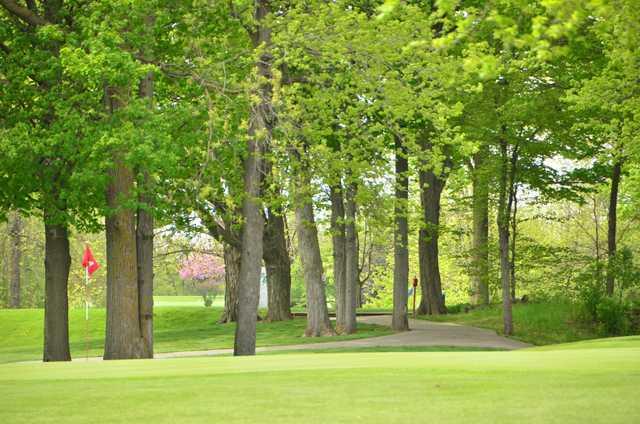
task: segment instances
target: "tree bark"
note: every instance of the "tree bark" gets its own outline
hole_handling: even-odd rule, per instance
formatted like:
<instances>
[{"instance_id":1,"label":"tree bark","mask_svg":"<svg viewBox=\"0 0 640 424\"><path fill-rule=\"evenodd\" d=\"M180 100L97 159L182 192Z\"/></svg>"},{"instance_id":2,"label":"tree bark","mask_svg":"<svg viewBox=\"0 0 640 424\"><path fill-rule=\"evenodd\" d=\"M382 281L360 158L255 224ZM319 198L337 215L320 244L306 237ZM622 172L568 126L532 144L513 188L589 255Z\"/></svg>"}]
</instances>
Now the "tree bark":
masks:
<instances>
[{"instance_id":1,"label":"tree bark","mask_svg":"<svg viewBox=\"0 0 640 424\"><path fill-rule=\"evenodd\" d=\"M337 333L343 333L345 325L345 286L346 270L345 219L344 202L342 184L330 186L331 208L331 224L333 255L333 270L335 289L336 329Z\"/></svg>"},{"instance_id":2,"label":"tree bark","mask_svg":"<svg viewBox=\"0 0 640 424\"><path fill-rule=\"evenodd\" d=\"M260 48L264 49L257 62L258 86L255 93L259 99L251 106L249 132L248 154L244 162L244 196L242 209L244 221L242 236L241 263L238 293L239 303L233 355L255 355L256 327L260 280L263 254L264 219L260 200L264 162L263 156L270 139L274 120L272 101L272 56L269 49L271 42L271 30L264 22L270 12L270 2L266 0L257 0L254 14L256 25L255 29L251 34L254 49Z\"/></svg>"},{"instance_id":3,"label":"tree bark","mask_svg":"<svg viewBox=\"0 0 640 424\"><path fill-rule=\"evenodd\" d=\"M305 331L305 336L310 337L326 336L335 334L331 326L326 301L325 284L322 277L323 271L322 261L313 209L311 196L299 194L296 207L296 223L298 238L298 246L306 288L307 306L307 327ZM310 181L306 180L301 186L303 190L309 187Z\"/></svg>"},{"instance_id":4,"label":"tree bark","mask_svg":"<svg viewBox=\"0 0 640 424\"><path fill-rule=\"evenodd\" d=\"M501 161L498 210L497 223L499 235L500 265L500 269L502 292L503 316L503 331L504 335L513 335L512 305L510 286L509 236L509 221L511 205L509 198L510 189L513 179L513 169L510 170L507 148L507 141L503 139L500 140L501 157Z\"/></svg>"},{"instance_id":5,"label":"tree bark","mask_svg":"<svg viewBox=\"0 0 640 424\"><path fill-rule=\"evenodd\" d=\"M49 223L45 212L45 309L43 361L71 361L69 343L68 314L68 282L71 260L67 226Z\"/></svg>"},{"instance_id":6,"label":"tree bark","mask_svg":"<svg viewBox=\"0 0 640 424\"><path fill-rule=\"evenodd\" d=\"M137 264L136 223L134 210L122 207L123 200L133 196L134 184L134 176L132 170L124 162L121 153L117 153L113 169L110 173L111 180L108 187L107 196L107 203L112 212L105 218L107 261L107 315L104 359L126 359L141 358L143 354L143 342L140 318Z\"/></svg>"},{"instance_id":7,"label":"tree bark","mask_svg":"<svg viewBox=\"0 0 640 424\"><path fill-rule=\"evenodd\" d=\"M517 234L517 214L518 210L517 195L517 187L513 186L512 195L513 210L511 222L511 243L510 250L511 248L510 269L510 289L511 299L514 304L516 300L516 256L517 252L516 248Z\"/></svg>"},{"instance_id":8,"label":"tree bark","mask_svg":"<svg viewBox=\"0 0 640 424\"><path fill-rule=\"evenodd\" d=\"M226 243L223 244L224 253L225 275L225 294L224 311L218 323L228 323L237 321L238 299L238 286L241 262L241 251L233 245Z\"/></svg>"},{"instance_id":9,"label":"tree bark","mask_svg":"<svg viewBox=\"0 0 640 424\"><path fill-rule=\"evenodd\" d=\"M400 137L396 137L395 142L395 195L394 216L395 220L394 243L394 272L392 329L396 331L409 331L407 306L408 298L409 263L408 238L408 223L407 212L409 187L407 150Z\"/></svg>"},{"instance_id":10,"label":"tree bark","mask_svg":"<svg viewBox=\"0 0 640 424\"><path fill-rule=\"evenodd\" d=\"M143 346L142 357L147 358L153 358L153 280L154 276L153 263L154 233L154 219L152 213L146 209L139 208L137 212L136 238L137 258L137 271L138 285L140 328L143 341ZM150 196L142 194L140 200L150 208L152 203ZM143 185L148 187L148 184Z\"/></svg>"},{"instance_id":11,"label":"tree bark","mask_svg":"<svg viewBox=\"0 0 640 424\"><path fill-rule=\"evenodd\" d=\"M286 242L284 217L281 211L275 211L270 208L267 216L263 243L264 247L263 256L267 275L268 293L268 305L267 320L272 321L282 321L292 319L290 298L291 288L290 260Z\"/></svg>"},{"instance_id":12,"label":"tree bark","mask_svg":"<svg viewBox=\"0 0 640 424\"><path fill-rule=\"evenodd\" d=\"M419 242L422 246L420 265L422 296L418 310L418 314L429 314L436 315L446 313L441 284L441 279L439 267L439 253L438 249L441 194L445 185L445 181L437 176L434 172L421 170L419 174L421 197L421 203L425 228L420 233Z\"/></svg>"},{"instance_id":13,"label":"tree bark","mask_svg":"<svg viewBox=\"0 0 640 424\"><path fill-rule=\"evenodd\" d=\"M152 182L148 172L142 171L142 176L138 182L139 196L139 203L145 207L139 207L137 211L136 234L137 262L139 306L139 315L143 345L142 358L153 358L153 280L154 276L153 263L154 235L154 219L151 209L153 205ZM139 89L139 96L147 101L148 107L153 107L154 86L153 73L149 72L141 81Z\"/></svg>"},{"instance_id":14,"label":"tree bark","mask_svg":"<svg viewBox=\"0 0 640 424\"><path fill-rule=\"evenodd\" d=\"M24 226L22 218L17 212L13 212L10 216L9 224L8 224L10 236L10 273L9 296L9 308L21 308L21 268L22 246L22 235Z\"/></svg>"},{"instance_id":15,"label":"tree bark","mask_svg":"<svg viewBox=\"0 0 640 424\"><path fill-rule=\"evenodd\" d=\"M614 294L615 284L615 277L612 263L617 251L617 208L619 187L621 176L621 169L622 165L621 161L616 161L614 164L611 178L610 197L608 213L608 260L609 264L606 279L606 292L608 296L612 296Z\"/></svg>"},{"instance_id":16,"label":"tree bark","mask_svg":"<svg viewBox=\"0 0 640 424\"><path fill-rule=\"evenodd\" d=\"M489 305L488 275L489 265L488 251L489 213L489 188L487 172L485 164L486 155L488 154L484 149L474 155L474 167L472 171L473 197L473 238L471 284L472 288L471 303L475 305Z\"/></svg>"},{"instance_id":17,"label":"tree bark","mask_svg":"<svg viewBox=\"0 0 640 424\"><path fill-rule=\"evenodd\" d=\"M358 247L356 223L357 215L356 195L357 187L355 182L351 182L347 184L345 195L345 306L344 313L345 319L343 331L346 334L351 334L357 332L357 326L356 313L360 296L358 252Z\"/></svg>"},{"instance_id":18,"label":"tree bark","mask_svg":"<svg viewBox=\"0 0 640 424\"><path fill-rule=\"evenodd\" d=\"M234 346L234 356L255 355L256 328L263 249L264 220L261 209L259 196L260 192L262 168L262 143L258 140L254 128L252 138L249 143L249 155L245 160L245 175L244 179L245 197L243 201L243 211L244 223L242 233L241 262L239 278L238 296L237 321Z\"/></svg>"},{"instance_id":19,"label":"tree bark","mask_svg":"<svg viewBox=\"0 0 640 424\"><path fill-rule=\"evenodd\" d=\"M503 331L505 335L509 335L513 334L512 306L512 302L509 284L510 274L509 247L509 229L501 226L498 228L499 234L500 258L501 279L503 303Z\"/></svg>"}]
</instances>

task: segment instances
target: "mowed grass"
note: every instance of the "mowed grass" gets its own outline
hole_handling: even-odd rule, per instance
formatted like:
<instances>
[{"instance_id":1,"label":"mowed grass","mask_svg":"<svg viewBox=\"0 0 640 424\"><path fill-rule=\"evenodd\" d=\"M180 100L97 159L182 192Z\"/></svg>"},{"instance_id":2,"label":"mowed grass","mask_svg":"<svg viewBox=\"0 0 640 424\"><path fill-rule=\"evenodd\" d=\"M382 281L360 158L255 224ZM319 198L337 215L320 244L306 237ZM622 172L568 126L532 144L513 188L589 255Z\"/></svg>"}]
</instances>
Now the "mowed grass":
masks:
<instances>
[{"instance_id":1,"label":"mowed grass","mask_svg":"<svg viewBox=\"0 0 640 424\"><path fill-rule=\"evenodd\" d=\"M513 313L514 333L513 338L536 345L545 345L578 341L597 338L598 334L594 328L582 325L576 319L576 311L574 305L567 303L518 303L513 306ZM456 323L495 330L498 334L502 334L503 326L502 309L501 305L492 305L488 307L474 309L467 313L462 312L440 316L422 316L418 318L436 321Z\"/></svg>"},{"instance_id":2,"label":"mowed grass","mask_svg":"<svg viewBox=\"0 0 640 424\"><path fill-rule=\"evenodd\" d=\"M154 307L174 307L179 306L204 307L204 301L201 296L154 296ZM224 295L218 295L213 301L212 307L224 307Z\"/></svg>"},{"instance_id":3,"label":"mowed grass","mask_svg":"<svg viewBox=\"0 0 640 424\"><path fill-rule=\"evenodd\" d=\"M161 360L55 363L0 364L0 422L7 423L155 423L355 423L396 423L419 422L450 423L625 423L640 422L640 404L637 400L637 390L640 385L640 339L631 339L625 348L599 347L594 343L573 348L544 351L528 350L508 352L422 352L287 354L250 357L207 357Z\"/></svg>"},{"instance_id":4,"label":"mowed grass","mask_svg":"<svg viewBox=\"0 0 640 424\"><path fill-rule=\"evenodd\" d=\"M236 324L218 324L217 322L222 312L220 308L186 307L159 307L154 309L154 352L169 352L232 348ZM0 363L41 359L43 338L43 309L23 309L21 310L0 310ZM303 338L306 321L302 316L290 321L280 322L257 322L257 346L265 346L299 344L352 339L379 336L392 333L389 328L380 326L359 324L357 333L352 335L316 338ZM105 317L105 309L91 309L88 324L84 318L84 309L72 309L70 313L70 343L72 358L86 357L88 348L88 356L102 356L104 343Z\"/></svg>"}]
</instances>

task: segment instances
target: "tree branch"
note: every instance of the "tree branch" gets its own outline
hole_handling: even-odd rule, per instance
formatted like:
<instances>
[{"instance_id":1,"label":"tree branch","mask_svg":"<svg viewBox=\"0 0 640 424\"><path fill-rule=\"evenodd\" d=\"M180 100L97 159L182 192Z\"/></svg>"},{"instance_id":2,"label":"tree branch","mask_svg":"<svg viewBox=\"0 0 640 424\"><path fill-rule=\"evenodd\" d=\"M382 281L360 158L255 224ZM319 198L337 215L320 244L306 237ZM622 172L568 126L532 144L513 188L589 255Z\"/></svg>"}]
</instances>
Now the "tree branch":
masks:
<instances>
[{"instance_id":1,"label":"tree branch","mask_svg":"<svg viewBox=\"0 0 640 424\"><path fill-rule=\"evenodd\" d=\"M43 26L49 24L49 22L40 16L33 12L27 8L20 5L13 0L0 0L0 4L9 12L13 15L33 26Z\"/></svg>"}]
</instances>

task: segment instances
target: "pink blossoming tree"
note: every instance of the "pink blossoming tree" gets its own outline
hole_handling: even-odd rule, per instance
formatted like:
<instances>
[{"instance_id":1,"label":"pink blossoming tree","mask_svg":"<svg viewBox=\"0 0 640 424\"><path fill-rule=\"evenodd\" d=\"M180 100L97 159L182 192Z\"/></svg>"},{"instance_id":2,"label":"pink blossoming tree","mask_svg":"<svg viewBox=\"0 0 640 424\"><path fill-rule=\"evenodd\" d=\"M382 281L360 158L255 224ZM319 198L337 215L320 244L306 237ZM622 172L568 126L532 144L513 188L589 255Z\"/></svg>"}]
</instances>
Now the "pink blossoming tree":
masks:
<instances>
[{"instance_id":1,"label":"pink blossoming tree","mask_svg":"<svg viewBox=\"0 0 640 424\"><path fill-rule=\"evenodd\" d=\"M224 277L225 273L224 262L218 257L214 255L201 253L196 253L189 256L183 260L179 273L180 278L185 281L190 281L201 296L202 296L206 306L211 306L216 295L220 293L224 284Z\"/></svg>"}]
</instances>

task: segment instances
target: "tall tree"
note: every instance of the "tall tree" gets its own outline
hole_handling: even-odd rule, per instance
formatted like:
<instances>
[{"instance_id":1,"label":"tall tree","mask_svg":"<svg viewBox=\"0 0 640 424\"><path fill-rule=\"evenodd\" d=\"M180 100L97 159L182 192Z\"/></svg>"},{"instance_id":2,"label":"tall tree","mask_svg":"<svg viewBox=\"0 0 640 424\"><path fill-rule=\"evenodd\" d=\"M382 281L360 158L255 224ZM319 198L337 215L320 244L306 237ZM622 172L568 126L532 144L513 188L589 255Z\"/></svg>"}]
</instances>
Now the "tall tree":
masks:
<instances>
[{"instance_id":1,"label":"tall tree","mask_svg":"<svg viewBox=\"0 0 640 424\"><path fill-rule=\"evenodd\" d=\"M402 144L402 137L395 135L395 194L394 217L395 222L394 231L394 261L393 306L392 328L396 331L405 331L409 329L407 308L408 296L409 264L408 235L408 205L409 185L407 148Z\"/></svg>"},{"instance_id":2,"label":"tall tree","mask_svg":"<svg viewBox=\"0 0 640 424\"><path fill-rule=\"evenodd\" d=\"M99 204L98 195L103 185L97 182L89 183L79 175L87 172L86 164L87 141L91 139L94 121L82 104L82 93L72 73L67 72L60 53L81 37L79 28L73 25L71 16L83 13L60 1L50 2L28 2L26 7L12 0L3 0L0 4L0 15L6 40L1 42L3 58L1 96L9 114L3 118L4 130L0 135L2 166L13 175L12 189L2 200L4 207L20 209L27 214L43 216L45 232L45 339L43 357L45 361L69 360L67 287L70 261L68 229L71 224L95 228L94 207Z\"/></svg>"},{"instance_id":3,"label":"tall tree","mask_svg":"<svg viewBox=\"0 0 640 424\"><path fill-rule=\"evenodd\" d=\"M356 309L359 305L358 300L360 290L359 277L358 247L356 221L357 216L356 193L357 187L355 182L348 182L345 195L345 292L344 301L345 305L344 312L345 319L343 331L347 334L353 333L357 330L356 313Z\"/></svg>"},{"instance_id":4,"label":"tall tree","mask_svg":"<svg viewBox=\"0 0 640 424\"><path fill-rule=\"evenodd\" d=\"M257 0L255 4L254 17L255 23L250 35L257 58L255 66L257 78L255 92L256 99L251 106L249 129L248 153L244 166L244 196L242 210L243 219L241 261L239 284L239 304L234 346L234 355L255 355L256 324L259 292L260 276L263 252L264 218L261 211L260 198L264 168L263 156L269 144L274 123L272 100L272 77L271 29L267 21L271 12L269 0Z\"/></svg>"},{"instance_id":5,"label":"tall tree","mask_svg":"<svg viewBox=\"0 0 640 424\"><path fill-rule=\"evenodd\" d=\"M513 200L511 187L518 158L517 148L514 148L510 156L508 149L509 144L505 137L507 137L504 130L500 140L500 161L499 194L497 222L499 237L500 263L500 273L502 292L503 318L503 334L508 335L513 334L512 302L510 286L511 266L509 256L509 240L510 234L509 229L512 204Z\"/></svg>"},{"instance_id":6,"label":"tall tree","mask_svg":"<svg viewBox=\"0 0 640 424\"><path fill-rule=\"evenodd\" d=\"M488 159L488 146L484 145L479 151L474 154L472 168L472 202L473 224L472 246L471 299L473 304L480 305L489 305L489 292L488 288L489 278L489 248L488 244L489 228L489 183L488 168L486 163Z\"/></svg>"},{"instance_id":7,"label":"tall tree","mask_svg":"<svg viewBox=\"0 0 640 424\"><path fill-rule=\"evenodd\" d=\"M344 224L345 220L344 201L342 182L330 185L331 219L332 248L333 266L333 272L335 291L336 329L339 334L343 331L345 324L345 307L346 275L345 227Z\"/></svg>"},{"instance_id":8,"label":"tall tree","mask_svg":"<svg viewBox=\"0 0 640 424\"><path fill-rule=\"evenodd\" d=\"M138 171L137 187L139 192L138 199L139 204L136 213L136 237L139 308L140 323L143 342L143 349L142 356L146 358L153 358L153 279L154 275L153 266L154 237L153 194L153 182L149 171L143 168ZM150 110L154 109L154 73L150 70L140 81L138 95ZM155 19L153 15L144 16L145 29L152 32ZM149 60L151 55L149 47L154 47L145 45L146 49L142 49L141 54Z\"/></svg>"},{"instance_id":9,"label":"tall tree","mask_svg":"<svg viewBox=\"0 0 640 424\"><path fill-rule=\"evenodd\" d=\"M297 182L295 192L295 203L296 225L298 240L298 249L302 265L306 289L307 307L307 325L304 336L311 337L325 336L335 334L330 322L326 301L325 282L323 278L323 268L314 213L312 196L310 192L311 184L310 177L301 162L298 172ZM297 161L301 161L301 155L295 154Z\"/></svg>"},{"instance_id":10,"label":"tall tree","mask_svg":"<svg viewBox=\"0 0 640 424\"><path fill-rule=\"evenodd\" d=\"M442 288L439 264L439 244L441 197L445 184L445 178L436 175L433 170L420 170L419 175L421 204L423 216L423 225L419 233L419 257L422 297L418 310L418 314L432 314L436 315L446 313Z\"/></svg>"},{"instance_id":11,"label":"tall tree","mask_svg":"<svg viewBox=\"0 0 640 424\"><path fill-rule=\"evenodd\" d=\"M107 303L104 359L125 359L140 358L144 356L143 326L141 322L138 271L136 220L135 210L126 206L126 202L131 202L135 192L135 176L131 165L125 162L126 146L120 146L113 152L114 160L109 173L110 179L106 195L107 205L111 211L105 219L107 267ZM128 88L109 86L105 90L105 102L107 111L114 119L120 109L125 108L130 97Z\"/></svg>"},{"instance_id":12,"label":"tall tree","mask_svg":"<svg viewBox=\"0 0 640 424\"><path fill-rule=\"evenodd\" d=\"M607 251L609 263L606 280L606 291L609 296L614 295L615 281L615 275L613 269L613 262L615 258L617 250L617 207L622 165L621 160L615 160L613 167L611 178L608 214L608 231L607 235L608 247Z\"/></svg>"}]
</instances>

